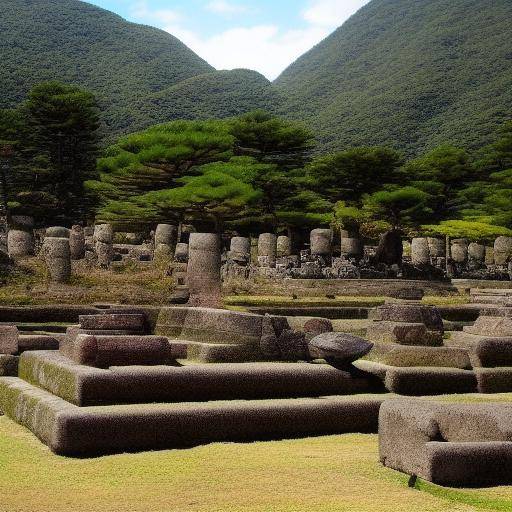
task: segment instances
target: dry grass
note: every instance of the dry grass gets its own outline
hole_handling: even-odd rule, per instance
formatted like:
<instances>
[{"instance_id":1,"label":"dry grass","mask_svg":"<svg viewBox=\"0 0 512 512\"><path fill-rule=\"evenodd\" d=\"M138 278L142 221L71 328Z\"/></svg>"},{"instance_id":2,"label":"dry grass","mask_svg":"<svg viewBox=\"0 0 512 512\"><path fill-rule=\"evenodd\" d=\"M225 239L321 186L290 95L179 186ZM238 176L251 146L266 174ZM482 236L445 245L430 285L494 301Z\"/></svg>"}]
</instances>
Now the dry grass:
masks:
<instances>
[{"instance_id":1,"label":"dry grass","mask_svg":"<svg viewBox=\"0 0 512 512\"><path fill-rule=\"evenodd\" d=\"M90 265L85 261L73 262L73 275L69 284L59 285L50 283L45 266L39 258L30 258L19 261L16 272L6 280L5 284L0 289L0 304L9 305L53 304L91 304L100 302L134 304L149 304L158 305L168 303L174 287L173 279L166 275L166 265L128 262L124 263L114 263L112 270L103 270Z\"/></svg>"},{"instance_id":2,"label":"dry grass","mask_svg":"<svg viewBox=\"0 0 512 512\"><path fill-rule=\"evenodd\" d=\"M480 509L454 500L407 488L407 477L381 467L378 463L376 435L350 435L277 442L246 444L217 444L191 449L111 456L93 459L69 459L55 456L26 430L5 418L0 418L0 511L5 512L72 512L175 511L234 512L238 511L257 512L330 512L471 511ZM512 488L506 488L505 497L512 497Z\"/></svg>"}]
</instances>

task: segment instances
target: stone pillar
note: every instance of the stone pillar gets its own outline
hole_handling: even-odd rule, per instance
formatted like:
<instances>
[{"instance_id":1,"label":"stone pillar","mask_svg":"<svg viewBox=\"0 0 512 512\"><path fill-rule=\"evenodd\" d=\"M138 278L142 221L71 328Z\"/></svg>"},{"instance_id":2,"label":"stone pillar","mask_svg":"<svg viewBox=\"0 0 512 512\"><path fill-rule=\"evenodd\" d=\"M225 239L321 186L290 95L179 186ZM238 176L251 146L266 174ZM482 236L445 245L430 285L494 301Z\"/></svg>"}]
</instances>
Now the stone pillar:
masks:
<instances>
[{"instance_id":1,"label":"stone pillar","mask_svg":"<svg viewBox=\"0 0 512 512\"><path fill-rule=\"evenodd\" d=\"M274 268L276 263L277 251L277 239L275 235L271 233L264 233L259 236L258 243L258 265L261 267Z\"/></svg>"},{"instance_id":2,"label":"stone pillar","mask_svg":"<svg viewBox=\"0 0 512 512\"><path fill-rule=\"evenodd\" d=\"M189 258L189 244L185 243L178 243L175 250L174 259L176 262L183 263L187 263Z\"/></svg>"},{"instance_id":3,"label":"stone pillar","mask_svg":"<svg viewBox=\"0 0 512 512\"><path fill-rule=\"evenodd\" d=\"M340 239L340 248L341 256L350 259L354 258L359 259L363 256L364 250L363 244L360 238L346 238L344 237Z\"/></svg>"},{"instance_id":4,"label":"stone pillar","mask_svg":"<svg viewBox=\"0 0 512 512\"><path fill-rule=\"evenodd\" d=\"M480 264L485 262L486 248L483 244L473 242L469 244L468 249L468 256L469 260Z\"/></svg>"},{"instance_id":5,"label":"stone pillar","mask_svg":"<svg viewBox=\"0 0 512 512\"><path fill-rule=\"evenodd\" d=\"M159 224L155 231L155 249L154 256L155 258L164 257L172 257L173 255L177 240L178 232L177 226L166 224Z\"/></svg>"},{"instance_id":6,"label":"stone pillar","mask_svg":"<svg viewBox=\"0 0 512 512\"><path fill-rule=\"evenodd\" d=\"M316 229L311 231L310 238L310 247L312 256L319 256L330 257L332 254L332 239L333 237L332 230L328 229Z\"/></svg>"},{"instance_id":7,"label":"stone pillar","mask_svg":"<svg viewBox=\"0 0 512 512\"><path fill-rule=\"evenodd\" d=\"M85 258L85 251L86 253L85 244L85 236L83 228L79 225L74 225L69 234L70 251L72 260L80 260Z\"/></svg>"},{"instance_id":8,"label":"stone pillar","mask_svg":"<svg viewBox=\"0 0 512 512\"><path fill-rule=\"evenodd\" d=\"M494 256L495 264L500 266L507 265L509 261L512 261L512 237L501 236L495 240L494 249Z\"/></svg>"},{"instance_id":9,"label":"stone pillar","mask_svg":"<svg viewBox=\"0 0 512 512\"><path fill-rule=\"evenodd\" d=\"M432 258L444 258L446 255L446 242L444 239L428 237L427 239L430 256Z\"/></svg>"},{"instance_id":10,"label":"stone pillar","mask_svg":"<svg viewBox=\"0 0 512 512\"><path fill-rule=\"evenodd\" d=\"M96 253L98 266L104 268L108 268L113 258L113 230L111 224L101 224L95 226L93 238L95 250Z\"/></svg>"},{"instance_id":11,"label":"stone pillar","mask_svg":"<svg viewBox=\"0 0 512 512\"><path fill-rule=\"evenodd\" d=\"M413 238L411 245L411 260L412 264L417 266L428 265L431 263L429 246L427 238Z\"/></svg>"},{"instance_id":12,"label":"stone pillar","mask_svg":"<svg viewBox=\"0 0 512 512\"><path fill-rule=\"evenodd\" d=\"M7 250L10 257L15 259L17 258L29 256L34 254L35 246L32 231L18 230L9 230L7 237Z\"/></svg>"},{"instance_id":13,"label":"stone pillar","mask_svg":"<svg viewBox=\"0 0 512 512\"><path fill-rule=\"evenodd\" d=\"M232 237L230 244L230 250L227 258L233 261L247 264L250 262L251 254L251 242L249 238L241 237Z\"/></svg>"},{"instance_id":14,"label":"stone pillar","mask_svg":"<svg viewBox=\"0 0 512 512\"><path fill-rule=\"evenodd\" d=\"M287 236L279 236L277 239L277 257L282 258L284 257L288 257L292 255L292 246L291 239Z\"/></svg>"},{"instance_id":15,"label":"stone pillar","mask_svg":"<svg viewBox=\"0 0 512 512\"><path fill-rule=\"evenodd\" d=\"M207 233L191 233L189 241L189 258L187 270L187 283L189 288L190 296L188 304L195 307L204 307L219 308L222 306L221 287L221 254L220 239L218 235Z\"/></svg>"},{"instance_id":16,"label":"stone pillar","mask_svg":"<svg viewBox=\"0 0 512 512\"><path fill-rule=\"evenodd\" d=\"M488 265L494 265L495 261L494 260L494 247L486 247L485 250L485 264Z\"/></svg>"},{"instance_id":17,"label":"stone pillar","mask_svg":"<svg viewBox=\"0 0 512 512\"><path fill-rule=\"evenodd\" d=\"M464 239L456 239L452 241L451 248L451 257L454 262L460 264L466 263L468 259L468 242Z\"/></svg>"},{"instance_id":18,"label":"stone pillar","mask_svg":"<svg viewBox=\"0 0 512 512\"><path fill-rule=\"evenodd\" d=\"M71 275L71 262L70 243L68 238L45 237L42 250L45 262L50 274L51 280L56 283L64 283L68 281Z\"/></svg>"}]
</instances>

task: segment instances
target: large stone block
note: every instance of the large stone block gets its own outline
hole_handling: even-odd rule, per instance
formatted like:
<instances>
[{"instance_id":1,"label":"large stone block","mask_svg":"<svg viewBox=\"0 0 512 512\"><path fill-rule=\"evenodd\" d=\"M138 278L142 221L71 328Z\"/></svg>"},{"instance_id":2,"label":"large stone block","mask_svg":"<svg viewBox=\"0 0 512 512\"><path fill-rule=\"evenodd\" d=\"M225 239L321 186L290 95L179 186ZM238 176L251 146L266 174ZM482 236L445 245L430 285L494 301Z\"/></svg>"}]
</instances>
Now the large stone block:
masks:
<instances>
[{"instance_id":1,"label":"large stone block","mask_svg":"<svg viewBox=\"0 0 512 512\"><path fill-rule=\"evenodd\" d=\"M142 314L131 314L117 313L113 314L105 313L106 314L90 315L80 315L79 318L80 325L82 329L91 330L111 330L134 331L144 332L146 325L146 317Z\"/></svg>"},{"instance_id":2,"label":"large stone block","mask_svg":"<svg viewBox=\"0 0 512 512\"><path fill-rule=\"evenodd\" d=\"M199 402L227 400L273 399L341 395L370 391L370 385L368 379L352 377L348 372L338 370L328 365L295 363L282 363L196 364L180 366L127 366L104 369L81 365L56 351L25 352L20 358L20 377L30 383L48 391L76 405L89 406L97 404L187 402Z\"/></svg>"},{"instance_id":3,"label":"large stone block","mask_svg":"<svg viewBox=\"0 0 512 512\"><path fill-rule=\"evenodd\" d=\"M512 442L510 423L512 409L510 405L498 404L446 404L415 400L389 400L381 406L379 417L379 449L381 462L388 467L443 485L458 487L472 486L510 484L512 480L511 462Z\"/></svg>"},{"instance_id":4,"label":"large stone block","mask_svg":"<svg viewBox=\"0 0 512 512\"><path fill-rule=\"evenodd\" d=\"M423 323L429 330L443 331L443 321L439 310L434 306L428 306L417 304L386 304L376 308L370 312L369 318L375 321L384 321L414 323Z\"/></svg>"},{"instance_id":5,"label":"large stone block","mask_svg":"<svg viewBox=\"0 0 512 512\"><path fill-rule=\"evenodd\" d=\"M367 329L366 336L371 341L386 343L396 343L402 345L441 346L443 343L443 333L440 331L434 331L427 329L426 325L422 323L413 323L386 321L380 321L376 322L371 322Z\"/></svg>"},{"instance_id":6,"label":"large stone block","mask_svg":"<svg viewBox=\"0 0 512 512\"><path fill-rule=\"evenodd\" d=\"M365 358L385 365L399 367L446 367L464 369L471 369L471 365L469 355L467 350L462 348L446 347L410 346L401 345L390 343L375 343L373 349Z\"/></svg>"},{"instance_id":7,"label":"large stone block","mask_svg":"<svg viewBox=\"0 0 512 512\"><path fill-rule=\"evenodd\" d=\"M336 333L332 332L318 335L310 341L308 345L311 356L314 358L324 359L331 364L346 366L369 353L374 345L359 337L344 333Z\"/></svg>"},{"instance_id":8,"label":"large stone block","mask_svg":"<svg viewBox=\"0 0 512 512\"><path fill-rule=\"evenodd\" d=\"M18 343L19 333L17 327L13 325L0 325L0 354L15 355L18 351Z\"/></svg>"},{"instance_id":9,"label":"large stone block","mask_svg":"<svg viewBox=\"0 0 512 512\"><path fill-rule=\"evenodd\" d=\"M112 262L114 254L113 247L112 243L106 243L98 240L95 244L95 249L97 260L98 266L102 268L108 268Z\"/></svg>"},{"instance_id":10,"label":"large stone block","mask_svg":"<svg viewBox=\"0 0 512 512\"><path fill-rule=\"evenodd\" d=\"M176 246L174 257L174 261L181 263L186 263L188 262L189 254L189 245L186 243L178 243Z\"/></svg>"},{"instance_id":11,"label":"large stone block","mask_svg":"<svg viewBox=\"0 0 512 512\"><path fill-rule=\"evenodd\" d=\"M213 442L240 442L341 434L349 432L371 433L376 431L378 410L383 400L376 399L354 399L338 398L262 401L189 404L152 404L117 407L112 406L80 408L66 402L17 378L5 378L0 381L0 406L9 417L28 428L57 454L71 456L81 456L120 452L188 447Z\"/></svg>"},{"instance_id":12,"label":"large stone block","mask_svg":"<svg viewBox=\"0 0 512 512\"><path fill-rule=\"evenodd\" d=\"M221 290L221 255L220 240L219 235L207 233L191 233L189 243L189 257L187 271L187 282L190 294L189 301L189 305L199 307L203 306L210 307L221 307L222 303Z\"/></svg>"},{"instance_id":13,"label":"large stone block","mask_svg":"<svg viewBox=\"0 0 512 512\"><path fill-rule=\"evenodd\" d=\"M108 368L112 366L153 365L159 365L168 363L170 356L170 348L167 338L154 336L103 336L79 335L74 342L72 349L67 352L71 354L71 359L80 364L102 368Z\"/></svg>"}]
</instances>

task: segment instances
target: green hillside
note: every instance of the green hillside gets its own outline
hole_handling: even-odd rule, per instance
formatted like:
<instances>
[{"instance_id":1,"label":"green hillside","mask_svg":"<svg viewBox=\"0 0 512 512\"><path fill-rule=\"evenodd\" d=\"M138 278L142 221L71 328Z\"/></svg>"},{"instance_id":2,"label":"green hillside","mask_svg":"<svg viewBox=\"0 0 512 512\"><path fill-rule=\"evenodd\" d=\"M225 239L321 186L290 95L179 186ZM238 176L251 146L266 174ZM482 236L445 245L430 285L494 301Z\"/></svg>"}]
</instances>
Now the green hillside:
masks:
<instances>
[{"instance_id":1,"label":"green hillside","mask_svg":"<svg viewBox=\"0 0 512 512\"><path fill-rule=\"evenodd\" d=\"M203 117L224 117L267 105L270 99L265 91L271 84L258 74L248 72L218 73L208 64L172 35L151 27L130 23L110 12L77 0L1 0L0 49L2 64L0 68L0 108L12 107L25 98L33 84L52 79L83 86L95 93L100 102L108 134L130 131L155 123L197 114ZM153 109L161 109L160 115Z\"/></svg>"},{"instance_id":2,"label":"green hillside","mask_svg":"<svg viewBox=\"0 0 512 512\"><path fill-rule=\"evenodd\" d=\"M274 82L277 88L287 100L283 112L294 118L307 120L320 136L322 149L339 149L356 145L385 144L414 153L447 141L470 146L478 146L491 139L496 127L504 120L512 118L512 2L508 0L373 0L324 41L296 61Z\"/></svg>"},{"instance_id":3,"label":"green hillside","mask_svg":"<svg viewBox=\"0 0 512 512\"><path fill-rule=\"evenodd\" d=\"M239 115L255 109L273 110L280 101L277 92L266 78L257 72L245 69L239 69L230 71L216 71L196 76L144 98L137 106L137 110L143 113L144 119L151 119L153 123L159 123L175 119L201 119L230 117Z\"/></svg>"}]
</instances>

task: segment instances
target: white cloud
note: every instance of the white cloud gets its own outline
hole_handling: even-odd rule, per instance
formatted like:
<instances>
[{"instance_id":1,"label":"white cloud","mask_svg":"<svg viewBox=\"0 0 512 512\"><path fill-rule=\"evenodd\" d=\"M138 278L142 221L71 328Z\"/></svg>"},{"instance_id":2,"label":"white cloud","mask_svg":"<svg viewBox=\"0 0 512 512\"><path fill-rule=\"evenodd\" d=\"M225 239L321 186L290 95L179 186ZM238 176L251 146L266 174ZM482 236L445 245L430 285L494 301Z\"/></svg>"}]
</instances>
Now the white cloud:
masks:
<instances>
[{"instance_id":1,"label":"white cloud","mask_svg":"<svg viewBox=\"0 0 512 512\"><path fill-rule=\"evenodd\" d=\"M133 4L130 9L130 13L132 17L138 20L153 23L157 25L175 23L181 21L182 17L178 12L170 9L160 9L154 10L149 8L147 1L142 0Z\"/></svg>"},{"instance_id":2,"label":"white cloud","mask_svg":"<svg viewBox=\"0 0 512 512\"><path fill-rule=\"evenodd\" d=\"M308 7L303 12L303 18L313 25L334 28L340 25L360 8L368 2L368 0L310 0Z\"/></svg>"},{"instance_id":3,"label":"white cloud","mask_svg":"<svg viewBox=\"0 0 512 512\"><path fill-rule=\"evenodd\" d=\"M261 24L250 27L234 27L210 36L206 36L189 30L186 26L186 20L177 12L169 9L159 10L150 10L146 1L142 0L133 5L132 16L136 19L157 25L178 38L217 69L247 68L257 70L271 80L277 77L286 67L332 32L369 0L308 0L307 5L301 13L302 19L307 22L307 26L299 29L284 29L272 24L265 25ZM213 12L228 15L248 10L243 4L234 3L229 0L212 0L204 7Z\"/></svg>"},{"instance_id":4,"label":"white cloud","mask_svg":"<svg viewBox=\"0 0 512 512\"><path fill-rule=\"evenodd\" d=\"M223 14L234 14L248 11L246 5L241 5L230 2L226 0L212 0L206 5L206 9L212 12Z\"/></svg>"},{"instance_id":5,"label":"white cloud","mask_svg":"<svg viewBox=\"0 0 512 512\"><path fill-rule=\"evenodd\" d=\"M233 28L208 38L202 38L195 34L178 26L169 26L164 29L176 36L217 69L226 69L245 68L254 69L271 79L277 77L281 71L319 41L328 35L329 31L321 27L312 27L302 30L279 31L279 27L272 25L259 25L254 27L244 28Z\"/></svg>"}]
</instances>

